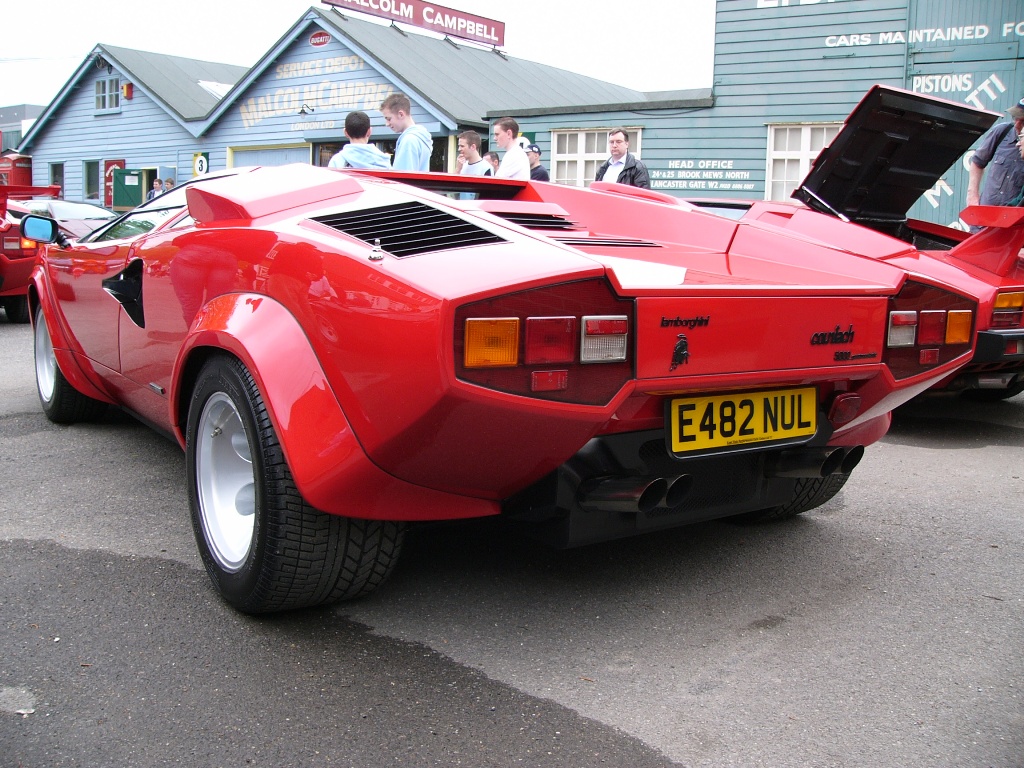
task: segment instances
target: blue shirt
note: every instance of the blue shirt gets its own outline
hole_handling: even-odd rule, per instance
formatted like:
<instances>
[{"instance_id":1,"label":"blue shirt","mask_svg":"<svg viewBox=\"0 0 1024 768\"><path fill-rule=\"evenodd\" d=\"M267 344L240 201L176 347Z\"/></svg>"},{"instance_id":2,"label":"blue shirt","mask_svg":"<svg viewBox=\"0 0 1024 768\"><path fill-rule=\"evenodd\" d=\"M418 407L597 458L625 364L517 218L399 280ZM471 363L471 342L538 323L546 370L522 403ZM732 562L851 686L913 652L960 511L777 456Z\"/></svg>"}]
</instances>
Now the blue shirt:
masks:
<instances>
[{"instance_id":1,"label":"blue shirt","mask_svg":"<svg viewBox=\"0 0 1024 768\"><path fill-rule=\"evenodd\" d=\"M397 170L416 171L429 171L429 164L432 151L432 140L430 134L424 127L415 124L400 133L397 141L395 154L392 163L392 167Z\"/></svg>"}]
</instances>

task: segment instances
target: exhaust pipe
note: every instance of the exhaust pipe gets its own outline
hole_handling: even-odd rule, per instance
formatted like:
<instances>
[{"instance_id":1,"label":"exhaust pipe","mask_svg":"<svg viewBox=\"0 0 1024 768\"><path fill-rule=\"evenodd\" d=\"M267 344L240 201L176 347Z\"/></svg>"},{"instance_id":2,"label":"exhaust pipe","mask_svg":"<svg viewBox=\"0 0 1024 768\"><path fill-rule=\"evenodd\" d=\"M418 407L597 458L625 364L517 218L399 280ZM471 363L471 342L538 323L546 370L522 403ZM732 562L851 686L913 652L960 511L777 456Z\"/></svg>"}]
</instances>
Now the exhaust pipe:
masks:
<instances>
[{"instance_id":1,"label":"exhaust pipe","mask_svg":"<svg viewBox=\"0 0 1024 768\"><path fill-rule=\"evenodd\" d=\"M846 454L844 449L828 448L824 449L802 449L783 451L775 457L769 459L766 464L765 473L767 477L810 478L816 478L825 477L839 471Z\"/></svg>"},{"instance_id":2,"label":"exhaust pipe","mask_svg":"<svg viewBox=\"0 0 1024 768\"><path fill-rule=\"evenodd\" d=\"M863 446L857 445L847 451L846 455L841 463L839 471L843 474L850 474L863 458L865 450Z\"/></svg>"},{"instance_id":3,"label":"exhaust pipe","mask_svg":"<svg viewBox=\"0 0 1024 768\"><path fill-rule=\"evenodd\" d=\"M589 512L611 512L646 513L658 506L666 496L669 489L668 481L663 478L639 477L610 477L596 479L584 482L580 487L578 493L578 502L581 508Z\"/></svg>"},{"instance_id":4,"label":"exhaust pipe","mask_svg":"<svg viewBox=\"0 0 1024 768\"><path fill-rule=\"evenodd\" d=\"M690 475L682 475L670 481L664 498L661 505L666 508L672 509L680 505L691 490L693 485L693 477Z\"/></svg>"},{"instance_id":5,"label":"exhaust pipe","mask_svg":"<svg viewBox=\"0 0 1024 768\"><path fill-rule=\"evenodd\" d=\"M864 447L859 445L852 448L801 449L784 451L775 457L768 460L765 471L766 477L815 478L822 478L836 473L849 474L859 464L864 454Z\"/></svg>"}]
</instances>

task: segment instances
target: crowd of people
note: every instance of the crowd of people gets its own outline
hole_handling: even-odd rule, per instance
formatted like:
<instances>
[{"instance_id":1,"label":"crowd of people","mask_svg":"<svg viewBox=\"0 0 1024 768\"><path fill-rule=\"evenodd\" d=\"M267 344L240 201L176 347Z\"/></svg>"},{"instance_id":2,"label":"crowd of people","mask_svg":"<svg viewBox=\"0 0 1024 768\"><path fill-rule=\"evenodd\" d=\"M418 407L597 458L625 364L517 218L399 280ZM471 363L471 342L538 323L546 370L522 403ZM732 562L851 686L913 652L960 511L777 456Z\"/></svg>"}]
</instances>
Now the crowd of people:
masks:
<instances>
[{"instance_id":1,"label":"crowd of people","mask_svg":"<svg viewBox=\"0 0 1024 768\"><path fill-rule=\"evenodd\" d=\"M391 168L404 171L429 172L433 143L430 133L413 119L410 99L402 93L393 93L384 100L380 107L386 126L398 135L394 154L392 158L370 143L372 131L370 118L364 111L353 111L345 118L344 133L349 142L329 160L328 168ZM533 142L523 147L519 140L519 124L514 118L505 117L494 122L492 139L503 153L501 157L494 151L482 153L483 138L477 131L469 130L459 133L456 173L463 175L541 181L550 181L550 174L541 161L541 148ZM629 152L628 132L617 127L608 136L609 158L599 169L594 180L625 184L650 188L649 174L643 163Z\"/></svg>"}]
</instances>

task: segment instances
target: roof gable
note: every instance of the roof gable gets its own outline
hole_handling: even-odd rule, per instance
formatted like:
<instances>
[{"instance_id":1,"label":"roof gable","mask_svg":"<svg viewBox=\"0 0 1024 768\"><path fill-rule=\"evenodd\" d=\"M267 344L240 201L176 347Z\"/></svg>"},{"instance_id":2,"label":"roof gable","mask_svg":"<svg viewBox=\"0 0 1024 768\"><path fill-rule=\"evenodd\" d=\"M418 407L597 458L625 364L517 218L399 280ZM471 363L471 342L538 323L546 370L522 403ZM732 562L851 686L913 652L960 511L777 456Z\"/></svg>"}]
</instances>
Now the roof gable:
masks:
<instances>
[{"instance_id":1,"label":"roof gable","mask_svg":"<svg viewBox=\"0 0 1024 768\"><path fill-rule=\"evenodd\" d=\"M23 138L20 146L27 148L35 137L50 121L80 82L94 67L106 64L112 72L116 69L120 76L135 85L188 131L197 136L203 125L200 121L218 105L219 99L216 93L235 83L248 71L246 67L193 60L186 58L98 44L82 62Z\"/></svg>"}]
</instances>

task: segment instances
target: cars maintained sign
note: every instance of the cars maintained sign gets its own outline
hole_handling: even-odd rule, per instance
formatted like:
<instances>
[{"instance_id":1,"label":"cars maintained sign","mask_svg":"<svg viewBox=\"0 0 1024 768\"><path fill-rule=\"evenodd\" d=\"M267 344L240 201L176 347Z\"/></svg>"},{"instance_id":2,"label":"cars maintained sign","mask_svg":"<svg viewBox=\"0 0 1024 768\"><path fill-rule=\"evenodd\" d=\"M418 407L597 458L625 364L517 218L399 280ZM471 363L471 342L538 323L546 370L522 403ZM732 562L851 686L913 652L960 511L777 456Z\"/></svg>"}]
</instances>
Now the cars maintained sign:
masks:
<instances>
[{"instance_id":1,"label":"cars maintained sign","mask_svg":"<svg viewBox=\"0 0 1024 768\"><path fill-rule=\"evenodd\" d=\"M799 388L737 393L725 395L674 398L669 403L670 451L675 454L756 443L775 442L814 435L817 427L816 412L817 393L814 387Z\"/></svg>"}]
</instances>

